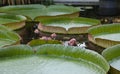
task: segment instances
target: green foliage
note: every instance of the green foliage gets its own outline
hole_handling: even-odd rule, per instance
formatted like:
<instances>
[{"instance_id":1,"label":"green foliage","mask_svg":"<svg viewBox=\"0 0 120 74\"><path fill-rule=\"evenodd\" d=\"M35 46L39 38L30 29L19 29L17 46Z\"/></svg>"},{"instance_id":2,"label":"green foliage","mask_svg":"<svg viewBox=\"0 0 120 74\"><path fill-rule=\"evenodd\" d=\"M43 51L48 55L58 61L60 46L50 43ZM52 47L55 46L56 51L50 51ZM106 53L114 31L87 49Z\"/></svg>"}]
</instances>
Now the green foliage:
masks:
<instances>
[{"instance_id":1,"label":"green foliage","mask_svg":"<svg viewBox=\"0 0 120 74\"><path fill-rule=\"evenodd\" d=\"M100 46L105 48L110 47L112 46L120 43L120 36L119 38L120 34L120 24L118 23L116 24L108 24L96 26L89 29L88 28L88 33L92 35L92 38L89 37L89 40L94 43Z\"/></svg>"},{"instance_id":2,"label":"green foliage","mask_svg":"<svg viewBox=\"0 0 120 74\"><path fill-rule=\"evenodd\" d=\"M100 21L95 19L86 18L82 17L73 17L75 18L71 17L62 17L54 16L52 17L48 16L50 17L46 16L41 16L36 18L35 17L35 21L39 21L40 22L44 25L45 25L45 29L42 29L42 30L39 28L41 31L52 33L54 32L54 33L69 34L76 34L87 33L87 29L92 26L95 26L100 24Z\"/></svg>"},{"instance_id":3,"label":"green foliage","mask_svg":"<svg viewBox=\"0 0 120 74\"><path fill-rule=\"evenodd\" d=\"M105 58L107 61L111 61L111 60L116 58L120 56L120 44L113 46L105 49L102 53L102 54Z\"/></svg>"},{"instance_id":4,"label":"green foliage","mask_svg":"<svg viewBox=\"0 0 120 74\"><path fill-rule=\"evenodd\" d=\"M74 17L76 18L72 17L60 17L58 16L54 17L56 16L51 17L45 16L47 17L43 16L45 17L38 16L40 17L35 18L35 21L38 21L44 24L45 25L51 26L49 25L52 24L50 25L54 24L58 24L58 27L60 23L61 24L64 26L65 25L70 25L70 23L77 24L81 25L79 24L85 24L93 26L94 25L99 25L100 23L100 21L95 19L86 18L82 17Z\"/></svg>"},{"instance_id":5,"label":"green foliage","mask_svg":"<svg viewBox=\"0 0 120 74\"><path fill-rule=\"evenodd\" d=\"M0 67L0 68L4 70L5 69L5 66L4 66L6 63L11 67L14 68L10 70L16 70L14 66L13 65L9 65L11 64L22 63L19 61L25 62L20 66L19 67L21 71L21 66L23 66L24 64L25 69L26 70L20 73L22 73L26 72L28 65L30 66L28 67L34 67L34 69L39 70L38 69L38 63L39 65L40 70L39 68L40 71L41 69L41 65L42 67L46 67L45 63L47 65L50 60L50 64L54 64L56 62L51 62L50 59L53 61L55 61L54 58L59 59L59 61L62 59L64 59L64 61L61 62L65 62L65 60L66 58L66 61L70 61L76 63L76 62L79 63L86 64L83 66L87 67L85 66L90 66L91 69L89 70L92 70L92 68L95 68L95 72L97 69L100 73L97 74L103 74L107 73L109 69L109 65L108 64L102 56L97 53L93 51L83 49L76 47L69 46L65 46L58 44L45 44L47 45L42 45L34 47L34 51L36 48L36 55L33 50L30 46L26 45L18 45L10 46L2 48L0 48L0 58L6 58L5 60L0 59L0 63L2 63L4 64L1 64L0 65L2 65L3 65L4 67ZM18 57L24 57L26 58L24 59L25 58L22 59ZM9 57L8 62L6 57ZM25 57L26 56L32 56L30 57L32 58L28 57ZM47 62L45 61L47 58ZM9 69L8 67L7 65L7 69ZM84 63L81 62L85 61L84 62ZM33 71L34 72L32 69L31 72ZM35 55L33 56L30 55ZM16 58L18 59L13 59ZM37 63L37 66L35 66L36 65ZM6 62L4 63L2 62ZM25 63L26 61L26 65ZM31 64L32 62L32 66ZM37 69L35 68L37 67ZM2 70L1 72L3 72ZM18 68L18 65L17 66Z\"/></svg>"},{"instance_id":6,"label":"green foliage","mask_svg":"<svg viewBox=\"0 0 120 74\"><path fill-rule=\"evenodd\" d=\"M15 46L10 46L2 48L0 48L0 58L9 57L18 56L29 55L33 54L33 51L31 47L26 45L13 45Z\"/></svg>"},{"instance_id":7,"label":"green foliage","mask_svg":"<svg viewBox=\"0 0 120 74\"><path fill-rule=\"evenodd\" d=\"M14 44L20 41L20 38L18 34L9 29L2 25L0 25L0 47L2 47L8 45Z\"/></svg>"},{"instance_id":8,"label":"green foliage","mask_svg":"<svg viewBox=\"0 0 120 74\"><path fill-rule=\"evenodd\" d=\"M24 16L21 16L21 15L13 15L14 14L0 13L0 17L1 19L11 19L11 20L16 20L17 21L18 20L18 21L23 21L23 20L26 20L26 18ZM2 22L1 20L0 22ZM1 24L1 23L0 24Z\"/></svg>"},{"instance_id":9,"label":"green foliage","mask_svg":"<svg viewBox=\"0 0 120 74\"><path fill-rule=\"evenodd\" d=\"M26 21L26 17L25 17L21 15L16 15L4 13L0 13L0 24L4 25L13 30L19 29L25 26L26 25L22 23Z\"/></svg>"},{"instance_id":10,"label":"green foliage","mask_svg":"<svg viewBox=\"0 0 120 74\"><path fill-rule=\"evenodd\" d=\"M18 14L26 16L31 18L32 19L33 19L38 16L53 16L60 15L71 14L77 12L81 11L80 10L80 9L73 7L66 6L62 5L51 5L47 7L43 5L33 4L29 5L16 5L10 6L0 7L0 12L10 13L14 14ZM67 8L68 10L69 11L66 10ZM56 8L57 6L57 10ZM59 8L59 12L58 10Z\"/></svg>"},{"instance_id":11,"label":"green foliage","mask_svg":"<svg viewBox=\"0 0 120 74\"><path fill-rule=\"evenodd\" d=\"M88 34L89 33L95 36L100 35L108 34L115 33L120 33L120 24L104 24L106 25L101 25L93 27L88 30Z\"/></svg>"},{"instance_id":12,"label":"green foliage","mask_svg":"<svg viewBox=\"0 0 120 74\"><path fill-rule=\"evenodd\" d=\"M47 55L58 56L71 58L78 59L78 60L81 59L85 60L89 62L91 62L101 67L107 72L109 70L109 66L105 59L102 57L100 57L102 56L97 53L93 51L83 49L76 47L65 46L61 45L57 45L53 44L54 45L48 44L45 45L43 45L36 47L37 53L37 55Z\"/></svg>"},{"instance_id":13,"label":"green foliage","mask_svg":"<svg viewBox=\"0 0 120 74\"><path fill-rule=\"evenodd\" d=\"M120 70L119 66L120 62L119 63L120 58L119 60L120 56L120 44L116 45L115 45L111 47L105 49L102 53L103 57L108 61L111 66L109 73L110 71L110 74L120 74Z\"/></svg>"},{"instance_id":14,"label":"green foliage","mask_svg":"<svg viewBox=\"0 0 120 74\"><path fill-rule=\"evenodd\" d=\"M57 40L44 40L36 39L31 41L28 43L28 44L33 47L33 46L37 46L45 44L61 44L61 42Z\"/></svg>"}]
</instances>

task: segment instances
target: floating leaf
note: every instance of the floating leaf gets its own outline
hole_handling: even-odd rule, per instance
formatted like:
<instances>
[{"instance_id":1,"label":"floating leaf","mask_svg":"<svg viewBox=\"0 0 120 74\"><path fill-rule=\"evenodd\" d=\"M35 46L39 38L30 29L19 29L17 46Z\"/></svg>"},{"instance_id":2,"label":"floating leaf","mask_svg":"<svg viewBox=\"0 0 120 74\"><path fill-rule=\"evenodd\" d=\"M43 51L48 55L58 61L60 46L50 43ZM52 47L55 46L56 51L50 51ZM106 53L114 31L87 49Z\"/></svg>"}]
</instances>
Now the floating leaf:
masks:
<instances>
[{"instance_id":1,"label":"floating leaf","mask_svg":"<svg viewBox=\"0 0 120 74\"><path fill-rule=\"evenodd\" d=\"M105 69L103 70L108 71L109 67L109 66L106 62L103 57L102 57L98 54L95 52L89 50L85 50L77 47L73 47L60 45L51 44L53 45L50 44L46 44L48 45L43 45L36 47L37 53L37 55L44 55L57 57L66 58L77 60L78 60L80 64L82 61L87 62L86 64L90 66L90 63L93 63L95 65L100 65L98 66L103 68L101 69ZM82 68L81 67L80 73L82 73L82 72ZM98 72L98 74L101 73L102 74L102 72ZM86 71L87 72L82 74L86 74L88 72ZM89 61L89 65L88 63ZM89 72L88 74L90 74Z\"/></svg>"},{"instance_id":2,"label":"floating leaf","mask_svg":"<svg viewBox=\"0 0 120 74\"><path fill-rule=\"evenodd\" d=\"M106 49L102 52L102 54L107 61L108 61L111 66L110 73L113 74L120 74L120 44L113 46Z\"/></svg>"},{"instance_id":3,"label":"floating leaf","mask_svg":"<svg viewBox=\"0 0 120 74\"><path fill-rule=\"evenodd\" d=\"M9 29L2 25L0 25L0 47L11 45L15 44L20 43L20 39L21 39L18 34Z\"/></svg>"},{"instance_id":4,"label":"floating leaf","mask_svg":"<svg viewBox=\"0 0 120 74\"><path fill-rule=\"evenodd\" d=\"M43 5L40 5L37 4L33 5L19 5L9 6L5 6L0 8L0 12L4 12L8 13L17 14L23 15L31 18L32 19L33 19L38 16L52 16L61 15L65 15L72 14L70 15L75 14L76 16L76 13L78 17L79 15L79 13L80 9L70 6L60 5L52 5L47 7Z\"/></svg>"},{"instance_id":5,"label":"floating leaf","mask_svg":"<svg viewBox=\"0 0 120 74\"><path fill-rule=\"evenodd\" d=\"M71 47L59 45L53 45L48 44L50 45L43 45L35 47L37 50L35 55L33 55L32 50L32 48L28 46L24 45L10 46L11 47L0 48L0 54L1 52L0 57L2 56L2 59L0 59L0 70L1 74L11 74L15 73L20 74L54 74L88 74L105 74L107 73L109 69L109 65L108 64L102 56L95 52L89 50L85 50L75 47ZM7 58L5 57L10 56Z\"/></svg>"},{"instance_id":6,"label":"floating leaf","mask_svg":"<svg viewBox=\"0 0 120 74\"><path fill-rule=\"evenodd\" d=\"M35 21L38 21L42 23L43 25L42 29L40 24L40 26L37 27L42 31L45 32L55 33L68 34L76 34L87 33L87 31L86 33L87 29L93 26L100 24L100 21L98 20L88 18L78 17L75 18L71 17L72 18L68 17L47 17L43 16L45 17L39 17L35 18Z\"/></svg>"},{"instance_id":7,"label":"floating leaf","mask_svg":"<svg viewBox=\"0 0 120 74\"><path fill-rule=\"evenodd\" d=\"M31 41L28 43L30 46L37 46L45 44L61 44L63 43L57 40L46 40L36 39Z\"/></svg>"},{"instance_id":8,"label":"floating leaf","mask_svg":"<svg viewBox=\"0 0 120 74\"><path fill-rule=\"evenodd\" d=\"M12 57L16 56L20 56L21 54L21 56L25 55L29 55L33 54L33 51L31 47L26 45L12 45L14 46L3 47L5 48L0 48L0 58L9 57L10 57L14 56Z\"/></svg>"},{"instance_id":9,"label":"floating leaf","mask_svg":"<svg viewBox=\"0 0 120 74\"><path fill-rule=\"evenodd\" d=\"M90 41L100 46L105 48L110 47L117 44L120 44L120 36L119 38L120 34L120 24L107 24L105 25L104 25L93 27L88 30L88 33L92 35L93 36L90 36L88 37Z\"/></svg>"},{"instance_id":10,"label":"floating leaf","mask_svg":"<svg viewBox=\"0 0 120 74\"><path fill-rule=\"evenodd\" d=\"M21 15L16 15L3 13L0 13L0 24L4 25L13 30L19 29L25 26L25 23L26 17L25 17Z\"/></svg>"}]
</instances>

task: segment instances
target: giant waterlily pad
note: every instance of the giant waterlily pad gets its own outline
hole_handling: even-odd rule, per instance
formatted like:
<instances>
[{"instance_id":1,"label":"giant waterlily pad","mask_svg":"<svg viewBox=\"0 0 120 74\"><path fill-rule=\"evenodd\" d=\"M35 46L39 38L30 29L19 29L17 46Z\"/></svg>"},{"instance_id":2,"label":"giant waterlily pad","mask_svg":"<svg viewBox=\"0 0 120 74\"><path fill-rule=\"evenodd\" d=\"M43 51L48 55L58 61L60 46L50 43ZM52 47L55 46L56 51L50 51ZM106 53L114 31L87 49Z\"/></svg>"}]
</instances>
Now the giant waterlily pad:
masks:
<instances>
[{"instance_id":1,"label":"giant waterlily pad","mask_svg":"<svg viewBox=\"0 0 120 74\"><path fill-rule=\"evenodd\" d=\"M69 18L71 17L38 17L34 19L36 20L34 21L38 21L42 23L38 26L38 27L41 31L51 33L67 34L76 34L87 33L88 28L92 27L93 26L101 24L100 23L100 21L95 19L86 18L80 17L72 18L74 17ZM40 25L42 24L43 26Z\"/></svg>"},{"instance_id":2,"label":"giant waterlily pad","mask_svg":"<svg viewBox=\"0 0 120 74\"><path fill-rule=\"evenodd\" d=\"M110 73L113 74L120 74L120 44L113 46L106 49L102 52L102 54L109 63L111 66Z\"/></svg>"},{"instance_id":3,"label":"giant waterlily pad","mask_svg":"<svg viewBox=\"0 0 120 74\"><path fill-rule=\"evenodd\" d=\"M0 48L0 70L1 74L15 74L13 73L20 74L106 74L109 69L109 65L108 64L102 56L92 51L80 49L81 48L68 47L60 45L44 45L35 47L34 49L36 49L36 53L35 56L32 52L32 48L28 46L24 45L18 45L16 46L12 46L4 48Z\"/></svg>"},{"instance_id":4,"label":"giant waterlily pad","mask_svg":"<svg viewBox=\"0 0 120 74\"><path fill-rule=\"evenodd\" d=\"M25 26L25 23L26 17L25 17L21 15L15 15L3 13L0 13L0 24L4 25L13 30L19 29Z\"/></svg>"},{"instance_id":5,"label":"giant waterlily pad","mask_svg":"<svg viewBox=\"0 0 120 74\"><path fill-rule=\"evenodd\" d=\"M21 39L18 34L14 32L2 25L0 25L0 47L2 47L15 44L20 43L20 39Z\"/></svg>"},{"instance_id":6,"label":"giant waterlily pad","mask_svg":"<svg viewBox=\"0 0 120 74\"><path fill-rule=\"evenodd\" d=\"M120 24L105 24L107 25L96 26L98 27L93 27L88 30L88 32L90 35L88 37L91 42L105 48L110 47L112 46L120 43Z\"/></svg>"},{"instance_id":7,"label":"giant waterlily pad","mask_svg":"<svg viewBox=\"0 0 120 74\"><path fill-rule=\"evenodd\" d=\"M37 5L22 5L8 6L2 7L0 8L0 12L3 12L15 14L20 14L28 17L32 19L33 19L38 16L50 16L63 15L67 15L72 14L70 15L75 14L76 16L76 13L78 17L79 15L79 13L80 9L70 6L58 5L52 5L47 7L43 5L39 5L35 4Z\"/></svg>"},{"instance_id":8,"label":"giant waterlily pad","mask_svg":"<svg viewBox=\"0 0 120 74\"><path fill-rule=\"evenodd\" d=\"M29 45L33 47L45 44L62 44L62 42L57 40L45 40L37 39L33 39L35 40L30 40L32 41L28 42L28 46Z\"/></svg>"}]
</instances>

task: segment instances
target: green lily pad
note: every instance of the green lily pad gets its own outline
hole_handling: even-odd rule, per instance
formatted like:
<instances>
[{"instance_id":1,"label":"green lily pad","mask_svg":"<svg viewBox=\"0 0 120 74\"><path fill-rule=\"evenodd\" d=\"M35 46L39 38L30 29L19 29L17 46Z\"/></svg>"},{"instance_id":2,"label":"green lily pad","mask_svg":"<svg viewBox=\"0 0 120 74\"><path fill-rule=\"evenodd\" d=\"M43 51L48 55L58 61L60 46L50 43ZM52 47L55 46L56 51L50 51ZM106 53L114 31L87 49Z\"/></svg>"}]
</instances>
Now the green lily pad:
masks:
<instances>
[{"instance_id":1,"label":"green lily pad","mask_svg":"<svg viewBox=\"0 0 120 74\"><path fill-rule=\"evenodd\" d=\"M25 23L26 17L25 17L21 15L16 15L3 13L0 13L0 24L4 25L13 30L19 29L25 26Z\"/></svg>"},{"instance_id":2,"label":"green lily pad","mask_svg":"<svg viewBox=\"0 0 120 74\"><path fill-rule=\"evenodd\" d=\"M104 25L93 27L88 30L88 32L91 36L88 37L91 42L93 42L93 43L105 48L110 47L112 46L120 43L120 36L119 38L120 34L120 24L108 24Z\"/></svg>"},{"instance_id":3,"label":"green lily pad","mask_svg":"<svg viewBox=\"0 0 120 74\"><path fill-rule=\"evenodd\" d=\"M20 39L21 39L18 34L9 29L2 25L0 25L0 47L2 47L15 44L20 43Z\"/></svg>"},{"instance_id":4,"label":"green lily pad","mask_svg":"<svg viewBox=\"0 0 120 74\"><path fill-rule=\"evenodd\" d=\"M29 45L33 47L33 46L37 46L45 44L61 44L63 43L57 40L47 40L35 39L36 40L32 40L27 44Z\"/></svg>"},{"instance_id":5,"label":"green lily pad","mask_svg":"<svg viewBox=\"0 0 120 74\"><path fill-rule=\"evenodd\" d=\"M4 58L12 57L21 56L33 55L34 52L33 51L31 47L27 45L12 45L14 46L3 47L5 48L0 48L0 57L1 59L0 60Z\"/></svg>"},{"instance_id":6,"label":"green lily pad","mask_svg":"<svg viewBox=\"0 0 120 74\"><path fill-rule=\"evenodd\" d=\"M86 18L80 17L73 18L71 17L72 18L68 17L39 17L35 18L35 22L36 21L42 22L40 23L44 26L42 28L40 24L38 27L41 31L53 33L70 34L76 34L87 33L87 29L93 26L99 25L100 23L100 21L95 19Z\"/></svg>"},{"instance_id":7,"label":"green lily pad","mask_svg":"<svg viewBox=\"0 0 120 74\"><path fill-rule=\"evenodd\" d=\"M20 74L54 74L106 74L109 69L109 65L108 64L102 56L97 53L93 52L94 51L79 49L81 48L68 47L60 45L53 45L47 44L49 45L43 45L35 47L36 51L36 52L35 56L32 52L32 50L29 46L23 45L12 46L4 48L0 48L0 52L2 59L0 59L0 72L6 74L15 74L13 73ZM7 55L10 54L9 57L4 56L5 53ZM3 53L4 51L4 54L2 54L1 53ZM5 51L8 50L10 51ZM12 55L13 54L15 55Z\"/></svg>"},{"instance_id":8,"label":"green lily pad","mask_svg":"<svg viewBox=\"0 0 120 74\"><path fill-rule=\"evenodd\" d=\"M33 5L22 5L8 6L2 7L0 8L0 12L12 13L13 14L18 14L26 16L32 19L33 19L38 16L51 16L62 15L73 14L80 11L80 9L70 6L58 5L52 5L47 7L43 5L40 5L37 4Z\"/></svg>"},{"instance_id":9,"label":"green lily pad","mask_svg":"<svg viewBox=\"0 0 120 74\"><path fill-rule=\"evenodd\" d=\"M113 74L119 74L120 72L120 65L119 67L120 63L120 44L113 46L106 49L102 52L102 54L109 63L111 66L110 73Z\"/></svg>"}]
</instances>

